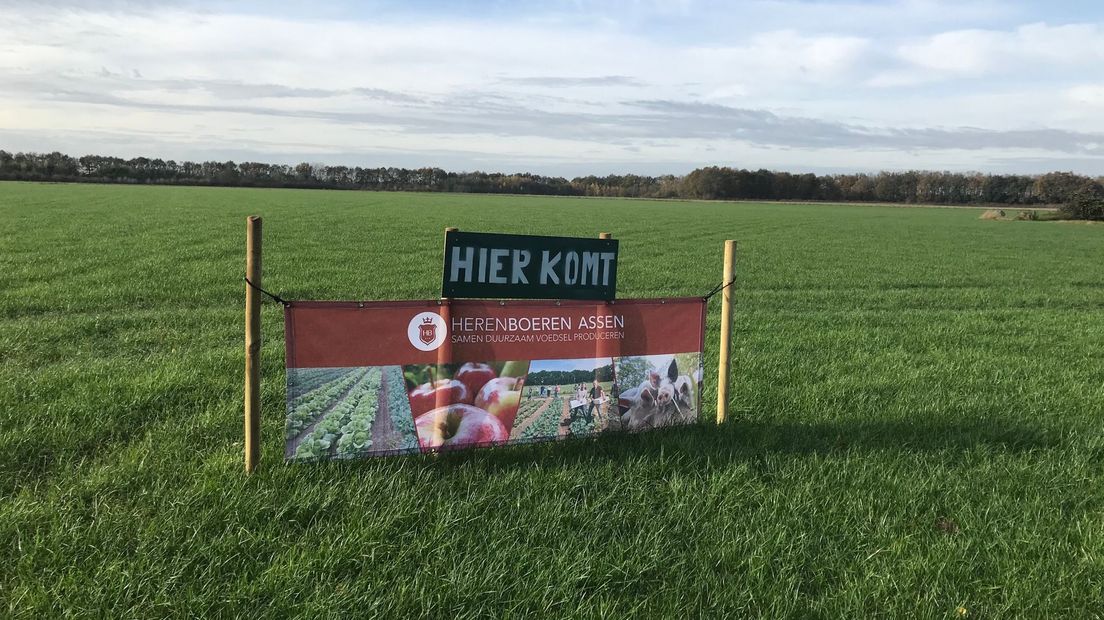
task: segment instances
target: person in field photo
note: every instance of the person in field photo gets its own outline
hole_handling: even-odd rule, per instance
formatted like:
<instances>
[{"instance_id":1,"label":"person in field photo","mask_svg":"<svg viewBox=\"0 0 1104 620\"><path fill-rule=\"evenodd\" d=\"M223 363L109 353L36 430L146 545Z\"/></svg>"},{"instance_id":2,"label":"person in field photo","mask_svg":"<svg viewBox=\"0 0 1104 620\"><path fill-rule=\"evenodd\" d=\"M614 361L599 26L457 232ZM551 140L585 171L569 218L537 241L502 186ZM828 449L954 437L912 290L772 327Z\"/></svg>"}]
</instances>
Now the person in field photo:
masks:
<instances>
[{"instance_id":1,"label":"person in field photo","mask_svg":"<svg viewBox=\"0 0 1104 620\"><path fill-rule=\"evenodd\" d=\"M590 435L610 429L614 409L602 386L608 387L613 381L613 360L609 358L568 360L535 360L531 364L527 380L528 385L548 388L544 397L525 401L520 408L511 440L520 442Z\"/></svg>"}]
</instances>

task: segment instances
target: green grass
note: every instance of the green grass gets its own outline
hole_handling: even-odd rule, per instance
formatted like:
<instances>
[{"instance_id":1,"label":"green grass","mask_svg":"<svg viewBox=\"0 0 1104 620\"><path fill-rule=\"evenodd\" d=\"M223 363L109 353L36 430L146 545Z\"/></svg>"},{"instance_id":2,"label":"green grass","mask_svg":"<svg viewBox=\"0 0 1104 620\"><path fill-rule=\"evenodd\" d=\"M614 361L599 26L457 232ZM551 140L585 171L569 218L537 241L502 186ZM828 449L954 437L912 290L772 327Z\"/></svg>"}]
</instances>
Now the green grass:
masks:
<instances>
[{"instance_id":1,"label":"green grass","mask_svg":"<svg viewBox=\"0 0 1104 620\"><path fill-rule=\"evenodd\" d=\"M841 206L691 203L493 196L20 184L0 187L0 616L251 616L458 617L951 617L961 605L971 617L1103 617L1104 594L1104 227L1061 223L980 221L976 210ZM283 328L279 306L264 307L263 462L255 476L242 475L243 248L246 214L265 216L265 285L293 299L396 299L436 297L440 287L442 228L589 236L608 230L621 240L620 296L700 295L719 280L723 238L740 240L731 421L727 424L467 453L288 466L283 464ZM712 411L719 302L710 306L704 410Z\"/></svg>"}]
</instances>

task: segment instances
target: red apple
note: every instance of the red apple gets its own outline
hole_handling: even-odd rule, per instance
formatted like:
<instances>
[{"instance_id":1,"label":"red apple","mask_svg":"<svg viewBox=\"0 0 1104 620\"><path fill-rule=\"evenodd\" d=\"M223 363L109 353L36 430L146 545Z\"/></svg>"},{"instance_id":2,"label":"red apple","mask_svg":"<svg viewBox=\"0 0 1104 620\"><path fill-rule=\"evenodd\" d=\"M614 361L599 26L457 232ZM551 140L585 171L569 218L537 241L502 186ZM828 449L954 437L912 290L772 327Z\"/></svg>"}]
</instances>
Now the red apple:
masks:
<instances>
[{"instance_id":1,"label":"red apple","mask_svg":"<svg viewBox=\"0 0 1104 620\"><path fill-rule=\"evenodd\" d=\"M459 403L468 404L472 403L472 394L464 384L454 379L440 379L436 381L424 383L410 391L409 396L412 414L416 417L437 407Z\"/></svg>"},{"instance_id":2,"label":"red apple","mask_svg":"<svg viewBox=\"0 0 1104 620\"><path fill-rule=\"evenodd\" d=\"M509 377L502 377L492 380L482 387L475 399L475 406L483 409L496 416L510 430L513 426L521 396L520 388L524 381Z\"/></svg>"},{"instance_id":3,"label":"red apple","mask_svg":"<svg viewBox=\"0 0 1104 620\"><path fill-rule=\"evenodd\" d=\"M505 442L509 435L508 430L499 419L482 409L466 404L455 404L431 410L417 417L415 423L420 445L423 449L438 449L445 450L459 448L471 445L490 445Z\"/></svg>"},{"instance_id":4,"label":"red apple","mask_svg":"<svg viewBox=\"0 0 1104 620\"><path fill-rule=\"evenodd\" d=\"M497 377L493 368L487 364L476 362L469 362L462 365L453 378L463 383L467 388L470 394L474 396L489 381Z\"/></svg>"}]
</instances>

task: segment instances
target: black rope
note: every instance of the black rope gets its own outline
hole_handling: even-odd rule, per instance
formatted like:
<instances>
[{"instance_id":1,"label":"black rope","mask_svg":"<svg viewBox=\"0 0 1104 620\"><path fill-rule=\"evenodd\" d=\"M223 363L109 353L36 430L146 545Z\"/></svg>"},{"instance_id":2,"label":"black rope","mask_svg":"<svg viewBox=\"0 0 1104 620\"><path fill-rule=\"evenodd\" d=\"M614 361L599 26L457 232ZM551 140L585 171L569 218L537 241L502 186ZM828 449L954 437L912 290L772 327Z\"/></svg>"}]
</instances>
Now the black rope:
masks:
<instances>
[{"instance_id":1,"label":"black rope","mask_svg":"<svg viewBox=\"0 0 1104 620\"><path fill-rule=\"evenodd\" d=\"M244 277L245 282L252 288L260 292L286 307L290 307L291 303L274 294L267 291L251 282L248 277Z\"/></svg>"},{"instance_id":2,"label":"black rope","mask_svg":"<svg viewBox=\"0 0 1104 620\"><path fill-rule=\"evenodd\" d=\"M274 301L286 307L290 307L292 303L254 284L248 277L243 277L244 281L252 288L271 298ZM735 283L735 278L734 278L726 284L721 282L709 292L703 296L703 300L708 301L712 296Z\"/></svg>"},{"instance_id":3,"label":"black rope","mask_svg":"<svg viewBox=\"0 0 1104 620\"><path fill-rule=\"evenodd\" d=\"M722 283L713 288L710 292L703 296L704 301L708 301L712 296L735 283L735 278L734 278L726 284Z\"/></svg>"}]
</instances>

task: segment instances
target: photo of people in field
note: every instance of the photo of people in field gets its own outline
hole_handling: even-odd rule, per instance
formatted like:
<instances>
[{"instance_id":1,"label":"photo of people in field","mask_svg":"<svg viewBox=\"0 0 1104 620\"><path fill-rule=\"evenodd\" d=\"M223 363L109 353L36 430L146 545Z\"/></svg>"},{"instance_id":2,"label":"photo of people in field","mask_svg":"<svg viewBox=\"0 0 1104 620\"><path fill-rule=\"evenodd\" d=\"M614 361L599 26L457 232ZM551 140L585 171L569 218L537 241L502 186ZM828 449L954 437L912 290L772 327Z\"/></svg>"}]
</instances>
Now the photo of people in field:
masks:
<instances>
[{"instance_id":1,"label":"photo of people in field","mask_svg":"<svg viewBox=\"0 0 1104 620\"><path fill-rule=\"evenodd\" d=\"M619 428L613 404L615 385L612 358L566 360L540 360L532 362L515 425L510 441L523 442L572 436L582 436Z\"/></svg>"},{"instance_id":2,"label":"photo of people in field","mask_svg":"<svg viewBox=\"0 0 1104 620\"><path fill-rule=\"evenodd\" d=\"M637 356L615 358L615 374L620 385L617 401L620 429L632 432L667 426L689 424L697 421L700 408L701 377L702 373L700 352L669 355Z\"/></svg>"}]
</instances>

